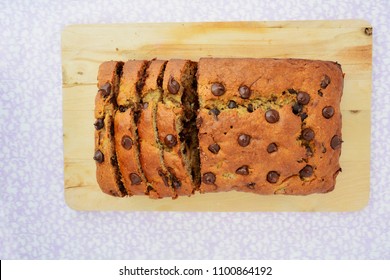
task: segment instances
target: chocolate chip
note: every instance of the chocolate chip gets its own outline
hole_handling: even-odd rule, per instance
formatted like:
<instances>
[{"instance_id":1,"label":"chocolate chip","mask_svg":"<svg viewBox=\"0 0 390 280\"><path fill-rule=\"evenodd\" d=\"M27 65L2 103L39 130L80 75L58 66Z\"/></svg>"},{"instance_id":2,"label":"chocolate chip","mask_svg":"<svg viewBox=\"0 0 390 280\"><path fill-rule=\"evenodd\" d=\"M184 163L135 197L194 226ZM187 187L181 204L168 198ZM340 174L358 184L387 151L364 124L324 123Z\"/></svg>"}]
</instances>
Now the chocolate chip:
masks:
<instances>
[{"instance_id":1,"label":"chocolate chip","mask_svg":"<svg viewBox=\"0 0 390 280\"><path fill-rule=\"evenodd\" d=\"M248 175L249 173L249 169L248 165L244 165L240 167L235 171L237 173L235 174L244 175Z\"/></svg>"},{"instance_id":2,"label":"chocolate chip","mask_svg":"<svg viewBox=\"0 0 390 280\"><path fill-rule=\"evenodd\" d=\"M297 100L299 104L306 105L309 103L310 99L310 95L308 93L304 92L298 92L297 96Z\"/></svg>"},{"instance_id":3,"label":"chocolate chip","mask_svg":"<svg viewBox=\"0 0 390 280\"><path fill-rule=\"evenodd\" d=\"M216 143L209 145L208 150L214 154L218 154L219 150L220 150L220 146Z\"/></svg>"},{"instance_id":4,"label":"chocolate chip","mask_svg":"<svg viewBox=\"0 0 390 280\"><path fill-rule=\"evenodd\" d=\"M303 121L308 117L307 113L303 113L299 116L301 117L301 121Z\"/></svg>"},{"instance_id":5,"label":"chocolate chip","mask_svg":"<svg viewBox=\"0 0 390 280\"><path fill-rule=\"evenodd\" d=\"M324 89L329 85L331 81L329 76L325 75L324 76L322 80L320 85L322 89Z\"/></svg>"},{"instance_id":6,"label":"chocolate chip","mask_svg":"<svg viewBox=\"0 0 390 280\"><path fill-rule=\"evenodd\" d=\"M247 184L246 183L246 187L247 187L252 190L255 188L256 183L252 182Z\"/></svg>"},{"instance_id":7,"label":"chocolate chip","mask_svg":"<svg viewBox=\"0 0 390 280\"><path fill-rule=\"evenodd\" d=\"M331 144L330 144L332 149L334 150L340 147L343 141L342 141L341 137L337 136L339 135L334 135L336 136L333 136L331 140Z\"/></svg>"},{"instance_id":8,"label":"chocolate chip","mask_svg":"<svg viewBox=\"0 0 390 280\"><path fill-rule=\"evenodd\" d=\"M220 111L216 108L212 108L214 109L209 110L209 115L211 115L211 114L215 116L216 118L220 113Z\"/></svg>"},{"instance_id":9,"label":"chocolate chip","mask_svg":"<svg viewBox=\"0 0 390 280\"><path fill-rule=\"evenodd\" d=\"M230 109L237 108L237 105L235 101L231 100L228 102L228 108Z\"/></svg>"},{"instance_id":10,"label":"chocolate chip","mask_svg":"<svg viewBox=\"0 0 390 280\"><path fill-rule=\"evenodd\" d=\"M313 139L314 139L315 134L313 130L310 128L306 128L302 131L301 135L303 139L309 141Z\"/></svg>"},{"instance_id":11,"label":"chocolate chip","mask_svg":"<svg viewBox=\"0 0 390 280\"><path fill-rule=\"evenodd\" d=\"M165 174L164 173L160 168L158 171L158 175L161 177L163 181L165 186L168 187L169 187L168 178L169 177Z\"/></svg>"},{"instance_id":12,"label":"chocolate chip","mask_svg":"<svg viewBox=\"0 0 390 280\"><path fill-rule=\"evenodd\" d=\"M96 130L99 130L103 128L104 126L104 119L102 118L100 118L96 120L94 124Z\"/></svg>"},{"instance_id":13,"label":"chocolate chip","mask_svg":"<svg viewBox=\"0 0 390 280\"><path fill-rule=\"evenodd\" d=\"M290 94L297 94L297 91L291 88L289 89L287 89Z\"/></svg>"},{"instance_id":14,"label":"chocolate chip","mask_svg":"<svg viewBox=\"0 0 390 280\"><path fill-rule=\"evenodd\" d=\"M202 179L203 183L208 184L214 184L216 180L216 178L215 174L211 172L208 172L204 174L203 175Z\"/></svg>"},{"instance_id":15,"label":"chocolate chip","mask_svg":"<svg viewBox=\"0 0 390 280\"><path fill-rule=\"evenodd\" d=\"M128 109L124 106L120 105L119 108L120 113L121 112L124 112Z\"/></svg>"},{"instance_id":16,"label":"chocolate chip","mask_svg":"<svg viewBox=\"0 0 390 280\"><path fill-rule=\"evenodd\" d=\"M103 98L106 98L111 92L111 84L109 83L104 84L102 87L100 87L99 91Z\"/></svg>"},{"instance_id":17,"label":"chocolate chip","mask_svg":"<svg viewBox=\"0 0 390 280\"><path fill-rule=\"evenodd\" d=\"M137 185L141 184L142 181L140 176L139 175L135 173L131 173L129 176L131 183L131 185Z\"/></svg>"},{"instance_id":18,"label":"chocolate chip","mask_svg":"<svg viewBox=\"0 0 390 280\"><path fill-rule=\"evenodd\" d=\"M181 187L181 185L182 185L180 181L176 176L172 175L172 184L173 188L177 189Z\"/></svg>"},{"instance_id":19,"label":"chocolate chip","mask_svg":"<svg viewBox=\"0 0 390 280\"><path fill-rule=\"evenodd\" d=\"M177 140L175 136L171 134L169 134L164 138L164 142L166 146L170 148L174 147L177 143Z\"/></svg>"},{"instance_id":20,"label":"chocolate chip","mask_svg":"<svg viewBox=\"0 0 390 280\"><path fill-rule=\"evenodd\" d=\"M103 153L99 150L97 150L97 152L96 150L93 158L96 162L101 163L104 161L104 157Z\"/></svg>"},{"instance_id":21,"label":"chocolate chip","mask_svg":"<svg viewBox=\"0 0 390 280\"><path fill-rule=\"evenodd\" d=\"M273 183L272 184L277 182L280 176L280 174L278 172L274 171L269 171L271 172L268 172L267 176L267 180L269 183Z\"/></svg>"},{"instance_id":22,"label":"chocolate chip","mask_svg":"<svg viewBox=\"0 0 390 280\"><path fill-rule=\"evenodd\" d=\"M125 135L122 138L121 143L124 149L129 150L132 148L133 142L131 138L129 136Z\"/></svg>"},{"instance_id":23,"label":"chocolate chip","mask_svg":"<svg viewBox=\"0 0 390 280\"><path fill-rule=\"evenodd\" d=\"M172 94L177 94L179 92L180 88L180 85L171 75L170 78L169 78L167 87L169 92Z\"/></svg>"},{"instance_id":24,"label":"chocolate chip","mask_svg":"<svg viewBox=\"0 0 390 280\"><path fill-rule=\"evenodd\" d=\"M246 134L240 134L238 138L238 144L243 147L245 147L249 145L251 138L251 136Z\"/></svg>"},{"instance_id":25,"label":"chocolate chip","mask_svg":"<svg viewBox=\"0 0 390 280\"><path fill-rule=\"evenodd\" d=\"M274 143L272 143L268 145L267 150L268 153L272 153L277 151L278 149L277 145Z\"/></svg>"},{"instance_id":26,"label":"chocolate chip","mask_svg":"<svg viewBox=\"0 0 390 280\"><path fill-rule=\"evenodd\" d=\"M307 165L299 171L299 174L301 178L309 177L312 176L313 172L313 167L311 165Z\"/></svg>"},{"instance_id":27,"label":"chocolate chip","mask_svg":"<svg viewBox=\"0 0 390 280\"><path fill-rule=\"evenodd\" d=\"M247 111L250 113L252 113L254 110L252 103L251 105L250 103L247 107Z\"/></svg>"},{"instance_id":28,"label":"chocolate chip","mask_svg":"<svg viewBox=\"0 0 390 280\"><path fill-rule=\"evenodd\" d=\"M327 106L323 108L322 113L323 117L327 119L331 118L334 114L334 108L331 106Z\"/></svg>"},{"instance_id":29,"label":"chocolate chip","mask_svg":"<svg viewBox=\"0 0 390 280\"><path fill-rule=\"evenodd\" d=\"M303 108L303 105L298 103L299 102L295 103L292 107L292 112L296 115L297 115L302 112Z\"/></svg>"},{"instance_id":30,"label":"chocolate chip","mask_svg":"<svg viewBox=\"0 0 390 280\"><path fill-rule=\"evenodd\" d=\"M320 88L318 91L319 92L317 92L320 97L323 97L323 94Z\"/></svg>"},{"instance_id":31,"label":"chocolate chip","mask_svg":"<svg viewBox=\"0 0 390 280\"><path fill-rule=\"evenodd\" d=\"M238 90L239 91L239 95L244 99L248 99L250 97L251 93L251 91L249 87L245 85L241 86L240 86Z\"/></svg>"},{"instance_id":32,"label":"chocolate chip","mask_svg":"<svg viewBox=\"0 0 390 280\"><path fill-rule=\"evenodd\" d=\"M275 123L279 121L279 115L278 111L274 110L275 109L271 109L267 111L266 110L265 117L267 121L267 122L271 123Z\"/></svg>"},{"instance_id":33,"label":"chocolate chip","mask_svg":"<svg viewBox=\"0 0 390 280\"><path fill-rule=\"evenodd\" d=\"M211 90L212 94L216 96L220 96L224 94L225 92L225 87L220 83L214 83L213 85L212 83Z\"/></svg>"}]
</instances>

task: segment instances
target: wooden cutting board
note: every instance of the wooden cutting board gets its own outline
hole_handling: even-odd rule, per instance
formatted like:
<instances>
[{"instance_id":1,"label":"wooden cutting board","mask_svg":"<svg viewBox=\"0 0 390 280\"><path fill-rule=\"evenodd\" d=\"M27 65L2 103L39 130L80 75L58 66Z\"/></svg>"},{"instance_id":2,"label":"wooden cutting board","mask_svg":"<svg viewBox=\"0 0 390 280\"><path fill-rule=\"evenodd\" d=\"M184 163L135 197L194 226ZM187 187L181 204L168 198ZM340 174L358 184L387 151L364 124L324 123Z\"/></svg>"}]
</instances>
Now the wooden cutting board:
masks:
<instances>
[{"instance_id":1,"label":"wooden cutting board","mask_svg":"<svg viewBox=\"0 0 390 280\"><path fill-rule=\"evenodd\" d=\"M370 136L372 65L372 29L368 22L360 20L348 20L344 21L304 21L256 22L180 23L149 23L102 25L73 25L65 28L62 37L64 172L65 200L70 207L77 210L131 210L180 211L352 211L361 209L368 203L370 184ZM92 158L94 150L94 131L93 122L94 98L97 91L96 84L97 71L100 63L106 60L151 59L156 57L160 59L183 58L195 60L206 56L213 57L249 57L300 58L330 60L340 62L345 73L345 88L341 106L343 117L343 144L341 162L343 172L338 176L335 191L325 194L317 194L306 196L265 196L236 192L205 194L197 194L191 197L181 197L175 200L169 199L154 200L144 197L116 198L103 194L98 187L95 177L95 163Z\"/></svg>"}]
</instances>

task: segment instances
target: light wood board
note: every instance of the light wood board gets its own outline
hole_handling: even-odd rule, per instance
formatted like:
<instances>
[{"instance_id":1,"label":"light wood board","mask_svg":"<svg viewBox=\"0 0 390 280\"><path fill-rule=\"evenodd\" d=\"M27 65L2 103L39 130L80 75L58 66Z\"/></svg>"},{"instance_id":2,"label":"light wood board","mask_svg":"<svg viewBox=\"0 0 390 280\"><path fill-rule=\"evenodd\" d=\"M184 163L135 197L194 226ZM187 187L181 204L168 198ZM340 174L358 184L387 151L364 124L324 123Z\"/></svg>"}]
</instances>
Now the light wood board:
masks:
<instances>
[{"instance_id":1,"label":"light wood board","mask_svg":"<svg viewBox=\"0 0 390 280\"><path fill-rule=\"evenodd\" d=\"M344 21L304 21L258 22L181 23L148 23L105 25L74 25L64 28L62 37L64 172L65 200L70 207L77 210L112 210L193 211L354 211L364 208L369 201L370 178L370 137L372 66L372 37L369 33L370 23L360 20L346 20ZM93 113L97 71L100 63L107 60L152 59L156 57L161 59L182 58L195 60L206 56L215 57L260 57L318 59L336 61L340 63L345 73L344 93L341 105L343 117L343 143L341 159L342 173L338 176L335 190L329 193L304 196L266 196L236 192L204 194L197 194L191 197L181 197L175 200L169 198L157 200L136 196L125 198L116 198L103 194L98 187L95 177L95 163L92 158L94 149L94 122Z\"/></svg>"}]
</instances>

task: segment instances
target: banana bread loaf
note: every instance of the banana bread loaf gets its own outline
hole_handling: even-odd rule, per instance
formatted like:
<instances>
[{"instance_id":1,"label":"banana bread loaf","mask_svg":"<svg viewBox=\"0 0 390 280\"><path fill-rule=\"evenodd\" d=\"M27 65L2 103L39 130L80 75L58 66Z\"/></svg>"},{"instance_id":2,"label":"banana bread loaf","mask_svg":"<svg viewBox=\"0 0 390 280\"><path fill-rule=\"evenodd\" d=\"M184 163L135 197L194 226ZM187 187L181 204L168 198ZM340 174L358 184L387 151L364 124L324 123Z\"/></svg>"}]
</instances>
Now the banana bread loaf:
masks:
<instances>
[{"instance_id":1,"label":"banana bread loaf","mask_svg":"<svg viewBox=\"0 0 390 280\"><path fill-rule=\"evenodd\" d=\"M249 59L201 58L198 63L187 60L151 61L131 61L124 64L122 73L122 64L118 62L105 62L100 66L98 81L99 91L96 98L95 127L100 127L95 132L97 172L98 183L105 193L120 196L138 194L145 194L153 198L188 196L198 191L202 193L234 190L259 194L283 194L304 195L329 192L334 188L337 175L341 170L339 163L342 142L340 101L342 96L344 75L339 64L327 61L296 59Z\"/></svg>"}]
</instances>

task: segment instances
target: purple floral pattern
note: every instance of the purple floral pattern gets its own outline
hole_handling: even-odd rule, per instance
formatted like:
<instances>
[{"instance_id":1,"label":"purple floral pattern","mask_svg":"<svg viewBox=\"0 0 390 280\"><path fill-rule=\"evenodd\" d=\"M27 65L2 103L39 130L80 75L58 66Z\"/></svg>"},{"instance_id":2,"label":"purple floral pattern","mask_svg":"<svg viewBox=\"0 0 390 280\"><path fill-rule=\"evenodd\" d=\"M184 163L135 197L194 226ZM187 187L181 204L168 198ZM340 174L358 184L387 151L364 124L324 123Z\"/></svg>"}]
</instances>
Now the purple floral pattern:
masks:
<instances>
[{"instance_id":1,"label":"purple floral pattern","mask_svg":"<svg viewBox=\"0 0 390 280\"><path fill-rule=\"evenodd\" d=\"M0 54L0 259L390 259L390 253L390 79L390 41L389 18L390 2L386 0L312 1L231 1L230 5L223 1L119 1L115 0L61 1L38 0L34 1L5 0L0 2L0 23L1 29ZM299 20L303 19L365 19L371 22L374 28L372 119L372 140L371 193L369 205L361 211L348 213L181 213L159 212L76 212L66 206L63 196L62 112L61 65L61 31L65 25L81 23L228 21Z\"/></svg>"}]
</instances>

